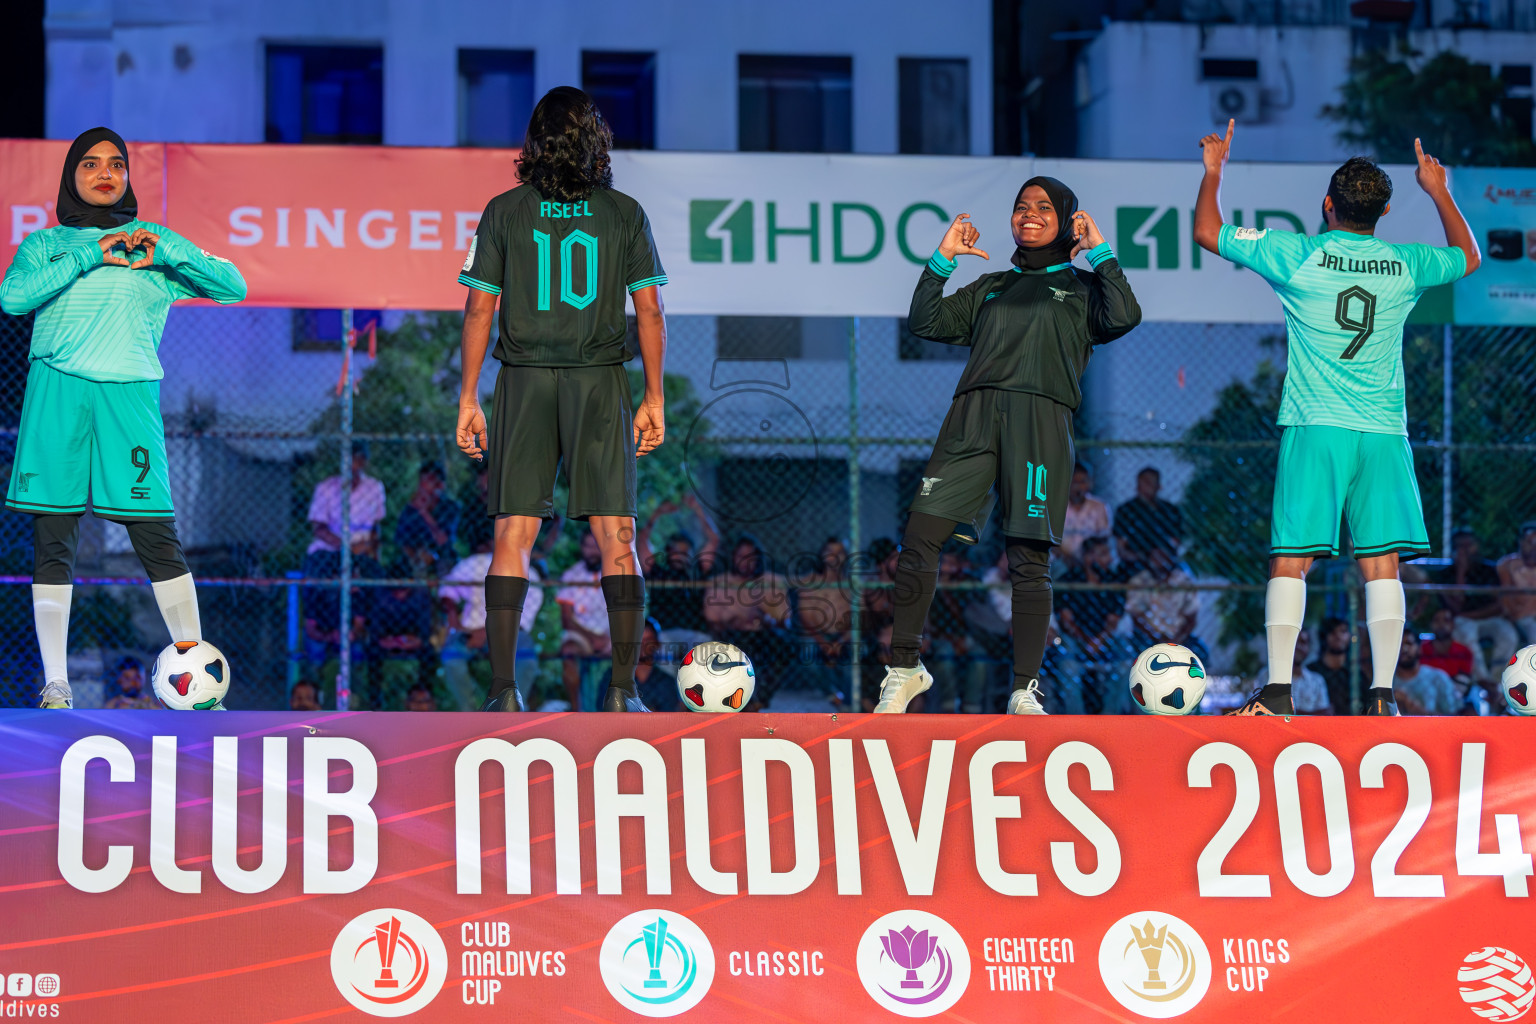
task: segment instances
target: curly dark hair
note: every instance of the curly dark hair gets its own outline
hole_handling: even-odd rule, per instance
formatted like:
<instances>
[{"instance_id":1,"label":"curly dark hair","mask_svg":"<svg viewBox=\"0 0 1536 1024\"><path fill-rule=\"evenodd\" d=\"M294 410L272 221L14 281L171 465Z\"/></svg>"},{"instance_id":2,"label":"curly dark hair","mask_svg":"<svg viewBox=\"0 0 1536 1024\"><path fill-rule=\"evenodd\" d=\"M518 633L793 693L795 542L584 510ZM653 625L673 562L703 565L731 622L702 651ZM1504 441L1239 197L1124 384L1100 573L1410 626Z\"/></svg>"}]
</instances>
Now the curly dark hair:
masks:
<instances>
[{"instance_id":1,"label":"curly dark hair","mask_svg":"<svg viewBox=\"0 0 1536 1024\"><path fill-rule=\"evenodd\" d=\"M1336 170L1331 179L1327 194L1332 199L1337 220L1342 227L1358 230L1372 230L1392 198L1393 187L1390 177L1372 161L1364 157L1352 157Z\"/></svg>"},{"instance_id":2,"label":"curly dark hair","mask_svg":"<svg viewBox=\"0 0 1536 1024\"><path fill-rule=\"evenodd\" d=\"M540 100L531 116L522 151L517 163L517 179L553 200L569 202L587 198L595 189L612 187L612 173L609 150L613 143L611 130L589 96L581 90L570 86L561 86L553 89Z\"/></svg>"}]
</instances>

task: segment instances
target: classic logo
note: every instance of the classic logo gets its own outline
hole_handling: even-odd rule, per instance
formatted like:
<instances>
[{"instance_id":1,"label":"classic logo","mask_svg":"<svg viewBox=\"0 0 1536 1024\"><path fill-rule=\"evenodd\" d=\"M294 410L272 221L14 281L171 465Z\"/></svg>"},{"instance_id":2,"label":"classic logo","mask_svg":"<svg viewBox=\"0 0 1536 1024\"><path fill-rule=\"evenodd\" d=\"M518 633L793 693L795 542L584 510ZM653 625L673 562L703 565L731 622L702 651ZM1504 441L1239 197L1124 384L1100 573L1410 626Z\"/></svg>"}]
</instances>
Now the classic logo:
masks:
<instances>
[{"instance_id":1,"label":"classic logo","mask_svg":"<svg viewBox=\"0 0 1536 1024\"><path fill-rule=\"evenodd\" d=\"M1109 928L1100 944L1099 963L1102 979L1108 991L1120 1004L1142 1016L1161 1019L1179 1016L1196 1006L1207 992L1212 976L1212 960L1203 939L1189 924L1174 916L1155 911L1143 911L1125 916Z\"/></svg>"},{"instance_id":2,"label":"classic logo","mask_svg":"<svg viewBox=\"0 0 1536 1024\"><path fill-rule=\"evenodd\" d=\"M351 1005L375 1017L403 1017L414 1013L431 1003L443 987L448 973L448 954L441 936L429 922L412 912L387 907L361 914L343 927L332 946L331 973L338 990Z\"/></svg>"},{"instance_id":3,"label":"classic logo","mask_svg":"<svg viewBox=\"0 0 1536 1024\"><path fill-rule=\"evenodd\" d=\"M1467 955L1457 973L1461 999L1475 1015L1488 1021L1503 1022L1518 1020L1529 1011L1536 996L1536 984L1531 967L1517 954L1503 947L1487 947Z\"/></svg>"},{"instance_id":4,"label":"classic logo","mask_svg":"<svg viewBox=\"0 0 1536 1024\"><path fill-rule=\"evenodd\" d=\"M935 1016L950 1009L963 995L970 979L971 961L964 940L948 922L932 914L914 910L902 910L885 915L872 923L862 936L856 950L856 966L860 979L871 998L880 1006L901 1016L915 1018Z\"/></svg>"},{"instance_id":5,"label":"classic logo","mask_svg":"<svg viewBox=\"0 0 1536 1024\"><path fill-rule=\"evenodd\" d=\"M628 1010L649 1017L671 1017L696 1007L708 992L714 978L715 960L711 944L700 928L687 918L671 911L646 910L627 915L610 929L599 950L599 969L604 983L613 998Z\"/></svg>"}]
</instances>

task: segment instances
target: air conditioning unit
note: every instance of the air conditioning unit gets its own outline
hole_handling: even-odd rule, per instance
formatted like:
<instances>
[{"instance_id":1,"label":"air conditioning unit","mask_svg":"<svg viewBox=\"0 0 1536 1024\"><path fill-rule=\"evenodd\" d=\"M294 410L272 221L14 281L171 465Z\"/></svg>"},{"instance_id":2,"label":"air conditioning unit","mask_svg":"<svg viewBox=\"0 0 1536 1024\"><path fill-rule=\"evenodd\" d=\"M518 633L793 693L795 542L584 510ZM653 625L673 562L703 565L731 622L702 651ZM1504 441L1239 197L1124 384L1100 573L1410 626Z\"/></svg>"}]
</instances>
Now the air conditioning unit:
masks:
<instances>
[{"instance_id":1,"label":"air conditioning unit","mask_svg":"<svg viewBox=\"0 0 1536 1024\"><path fill-rule=\"evenodd\" d=\"M1260 82L1258 60L1250 58L1203 57L1201 61L1201 76L1208 89L1210 101L1210 110L1213 123L1224 126L1230 118L1242 123L1254 123L1262 120L1262 90Z\"/></svg>"},{"instance_id":2,"label":"air conditioning unit","mask_svg":"<svg viewBox=\"0 0 1536 1024\"><path fill-rule=\"evenodd\" d=\"M1239 123L1255 123L1262 120L1261 101L1261 91L1258 81L1213 80L1207 82L1209 92L1211 117L1214 123L1224 126L1229 119L1234 119Z\"/></svg>"}]
</instances>

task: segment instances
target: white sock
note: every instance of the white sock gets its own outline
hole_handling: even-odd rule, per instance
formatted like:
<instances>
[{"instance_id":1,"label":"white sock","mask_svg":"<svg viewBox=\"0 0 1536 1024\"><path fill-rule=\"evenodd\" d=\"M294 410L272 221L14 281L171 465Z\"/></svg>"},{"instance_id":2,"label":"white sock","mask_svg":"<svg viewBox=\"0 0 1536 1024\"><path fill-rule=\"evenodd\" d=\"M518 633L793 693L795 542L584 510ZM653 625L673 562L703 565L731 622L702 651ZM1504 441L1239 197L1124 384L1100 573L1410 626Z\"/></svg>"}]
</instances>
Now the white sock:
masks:
<instances>
[{"instance_id":1,"label":"white sock","mask_svg":"<svg viewBox=\"0 0 1536 1024\"><path fill-rule=\"evenodd\" d=\"M50 585L33 583L32 590L35 625L44 672L45 683L63 682L67 684L67 639L72 597L72 585Z\"/></svg>"},{"instance_id":2,"label":"white sock","mask_svg":"<svg viewBox=\"0 0 1536 1024\"><path fill-rule=\"evenodd\" d=\"M1372 686L1392 689L1397 664L1402 645L1406 613L1405 595L1400 579L1367 581L1365 585L1365 602L1367 627L1371 648L1371 661L1373 669Z\"/></svg>"},{"instance_id":3,"label":"white sock","mask_svg":"<svg viewBox=\"0 0 1536 1024\"><path fill-rule=\"evenodd\" d=\"M188 573L166 581L152 583L156 600L173 642L202 640L197 598L192 574Z\"/></svg>"},{"instance_id":4,"label":"white sock","mask_svg":"<svg viewBox=\"0 0 1536 1024\"><path fill-rule=\"evenodd\" d=\"M1297 639L1302 626L1305 606L1305 584L1302 579L1287 577L1274 577L1269 580L1266 593L1265 612L1265 624L1268 652L1268 684L1273 685L1290 685Z\"/></svg>"}]
</instances>

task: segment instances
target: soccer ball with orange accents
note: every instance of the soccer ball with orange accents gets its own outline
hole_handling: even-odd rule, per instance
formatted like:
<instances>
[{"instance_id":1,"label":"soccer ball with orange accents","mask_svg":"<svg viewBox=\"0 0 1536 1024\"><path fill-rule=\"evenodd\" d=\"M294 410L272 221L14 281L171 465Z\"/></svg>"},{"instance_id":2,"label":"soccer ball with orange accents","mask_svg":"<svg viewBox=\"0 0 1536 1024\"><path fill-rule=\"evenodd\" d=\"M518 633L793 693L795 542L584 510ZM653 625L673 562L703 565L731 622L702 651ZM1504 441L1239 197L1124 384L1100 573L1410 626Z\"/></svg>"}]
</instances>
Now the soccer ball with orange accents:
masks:
<instances>
[{"instance_id":1,"label":"soccer ball with orange accents","mask_svg":"<svg viewBox=\"0 0 1536 1024\"><path fill-rule=\"evenodd\" d=\"M223 701L229 689L230 679L228 660L222 652L206 641L182 641L173 643L159 654L151 671L152 688L158 701L168 710L226 710Z\"/></svg>"},{"instance_id":2,"label":"soccer ball with orange accents","mask_svg":"<svg viewBox=\"0 0 1536 1024\"><path fill-rule=\"evenodd\" d=\"M677 676L677 685L683 706L691 711L709 713L739 713L752 699L755 689L755 671L749 658L738 647L722 642L707 642L696 646L685 654Z\"/></svg>"},{"instance_id":3,"label":"soccer ball with orange accents","mask_svg":"<svg viewBox=\"0 0 1536 1024\"><path fill-rule=\"evenodd\" d=\"M1525 716L1536 715L1536 644L1518 650L1502 673L1501 684L1505 701L1510 713Z\"/></svg>"}]
</instances>

